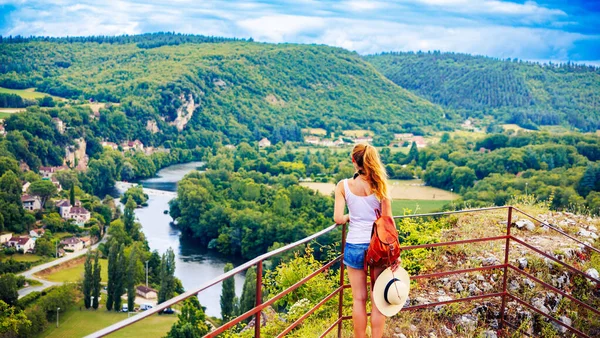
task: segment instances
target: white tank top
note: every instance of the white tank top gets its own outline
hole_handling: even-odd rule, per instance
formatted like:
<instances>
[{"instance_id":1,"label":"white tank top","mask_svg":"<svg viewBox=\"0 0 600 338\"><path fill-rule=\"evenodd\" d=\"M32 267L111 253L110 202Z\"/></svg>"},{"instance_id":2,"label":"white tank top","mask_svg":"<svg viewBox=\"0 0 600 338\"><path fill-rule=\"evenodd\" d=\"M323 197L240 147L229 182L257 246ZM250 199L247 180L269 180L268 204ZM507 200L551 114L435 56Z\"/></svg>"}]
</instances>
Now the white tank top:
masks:
<instances>
[{"instance_id":1,"label":"white tank top","mask_svg":"<svg viewBox=\"0 0 600 338\"><path fill-rule=\"evenodd\" d=\"M375 209L381 210L381 204L374 193L367 196L359 196L352 193L349 188L348 183L348 179L343 180L344 187L346 204L347 204L350 218L349 223L349 229L346 241L348 243L356 244L369 243L371 238L372 227L374 222L377 218L375 211Z\"/></svg>"}]
</instances>

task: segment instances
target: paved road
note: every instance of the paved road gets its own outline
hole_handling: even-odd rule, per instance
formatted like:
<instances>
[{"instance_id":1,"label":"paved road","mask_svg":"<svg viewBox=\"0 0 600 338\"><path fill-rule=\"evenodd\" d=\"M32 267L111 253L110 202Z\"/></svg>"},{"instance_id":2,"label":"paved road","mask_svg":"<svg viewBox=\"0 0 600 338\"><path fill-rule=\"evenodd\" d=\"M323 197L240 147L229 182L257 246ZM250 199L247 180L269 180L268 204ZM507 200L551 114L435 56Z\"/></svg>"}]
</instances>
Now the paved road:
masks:
<instances>
[{"instance_id":1,"label":"paved road","mask_svg":"<svg viewBox=\"0 0 600 338\"><path fill-rule=\"evenodd\" d=\"M51 262L45 263L34 267L24 272L17 274L23 276L28 279L39 281L43 285L36 286L32 286L20 289L18 292L20 298L32 292L37 291L41 291L52 286L59 285L63 283L52 282L34 276L34 274L60 264L84 255L87 254L88 249L85 249L80 251L72 253L68 253L64 256ZM104 236L104 238L99 242L93 245L92 248L94 250L102 243L106 242L108 236Z\"/></svg>"}]
</instances>

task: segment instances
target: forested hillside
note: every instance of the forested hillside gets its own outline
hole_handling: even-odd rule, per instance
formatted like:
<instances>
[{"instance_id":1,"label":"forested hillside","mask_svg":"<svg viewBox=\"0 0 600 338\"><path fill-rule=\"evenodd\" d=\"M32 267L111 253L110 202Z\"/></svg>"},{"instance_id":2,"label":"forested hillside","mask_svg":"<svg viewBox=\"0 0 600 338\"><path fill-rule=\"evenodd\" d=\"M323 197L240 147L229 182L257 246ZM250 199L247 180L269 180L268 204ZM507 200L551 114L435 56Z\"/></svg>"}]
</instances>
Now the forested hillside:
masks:
<instances>
[{"instance_id":1,"label":"forested hillside","mask_svg":"<svg viewBox=\"0 0 600 338\"><path fill-rule=\"evenodd\" d=\"M452 53L388 53L364 57L381 72L395 83L431 101L456 110L465 117L482 117L486 115L492 115L502 122L516 123L522 126L535 129L538 125L551 125L568 124L584 131L593 131L600 128L600 68L569 63L560 65L544 65L516 60L499 60L486 57Z\"/></svg>"},{"instance_id":2,"label":"forested hillside","mask_svg":"<svg viewBox=\"0 0 600 338\"><path fill-rule=\"evenodd\" d=\"M158 34L143 37L59 39L3 40L0 46L0 86L11 88L35 87L38 91L66 98L118 103L99 114L111 126L104 135L108 141L116 142L128 139L139 139L146 144L164 144L167 140L188 148L212 145L216 140L225 143L257 140L265 136L274 141L299 140L301 127L321 127L330 131L356 127L391 132L407 131L416 124L441 129L445 124L441 108L389 82L356 54L333 47L284 44L278 45L220 39L186 39L178 35ZM146 129L148 121L156 123L161 133L154 134ZM186 109L195 110L185 129L180 121L190 117ZM181 135L171 122L179 120Z\"/></svg>"}]
</instances>

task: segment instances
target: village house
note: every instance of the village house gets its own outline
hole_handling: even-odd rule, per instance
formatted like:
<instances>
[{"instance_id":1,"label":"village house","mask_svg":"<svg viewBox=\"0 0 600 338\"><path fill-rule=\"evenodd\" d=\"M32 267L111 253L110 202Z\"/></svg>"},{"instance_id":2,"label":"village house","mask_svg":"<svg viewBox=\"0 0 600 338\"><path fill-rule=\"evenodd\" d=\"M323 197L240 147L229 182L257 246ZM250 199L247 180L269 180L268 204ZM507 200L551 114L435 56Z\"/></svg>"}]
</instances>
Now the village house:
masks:
<instances>
[{"instance_id":1,"label":"village house","mask_svg":"<svg viewBox=\"0 0 600 338\"><path fill-rule=\"evenodd\" d=\"M6 131L4 125L2 124L0 124L0 136L2 136L2 137L6 135Z\"/></svg>"},{"instance_id":2,"label":"village house","mask_svg":"<svg viewBox=\"0 0 600 338\"><path fill-rule=\"evenodd\" d=\"M320 140L319 137L313 136L308 136L304 138L304 142L308 144L312 144L316 145L319 144Z\"/></svg>"},{"instance_id":3,"label":"village house","mask_svg":"<svg viewBox=\"0 0 600 338\"><path fill-rule=\"evenodd\" d=\"M235 150L236 148L236 146L231 144L227 144L229 145L225 145L225 148L231 150Z\"/></svg>"},{"instance_id":4,"label":"village house","mask_svg":"<svg viewBox=\"0 0 600 338\"><path fill-rule=\"evenodd\" d=\"M374 140L373 139L372 137L358 137L354 139L355 144L364 143L370 143Z\"/></svg>"},{"instance_id":5,"label":"village house","mask_svg":"<svg viewBox=\"0 0 600 338\"><path fill-rule=\"evenodd\" d=\"M41 202L40 197L26 194L22 195L21 199L23 208L30 211L39 210L41 209Z\"/></svg>"},{"instance_id":6,"label":"village house","mask_svg":"<svg viewBox=\"0 0 600 338\"><path fill-rule=\"evenodd\" d=\"M262 148L271 146L271 142L266 138L261 139L258 143L259 147Z\"/></svg>"},{"instance_id":7,"label":"village house","mask_svg":"<svg viewBox=\"0 0 600 338\"><path fill-rule=\"evenodd\" d=\"M412 142L416 143L417 148L423 148L427 146L427 142L425 140L423 136L415 136L410 140L412 145Z\"/></svg>"},{"instance_id":8,"label":"village house","mask_svg":"<svg viewBox=\"0 0 600 338\"><path fill-rule=\"evenodd\" d=\"M22 192L25 193L27 192L29 187L32 184L29 182L25 182L22 187Z\"/></svg>"},{"instance_id":9,"label":"village house","mask_svg":"<svg viewBox=\"0 0 600 338\"><path fill-rule=\"evenodd\" d=\"M62 187L60 183L54 176L49 179L56 188L58 192L62 191Z\"/></svg>"},{"instance_id":10,"label":"village house","mask_svg":"<svg viewBox=\"0 0 600 338\"><path fill-rule=\"evenodd\" d=\"M413 138L415 136L411 133L400 133L398 134L394 134L394 138L395 140L404 141L408 140Z\"/></svg>"},{"instance_id":11,"label":"village house","mask_svg":"<svg viewBox=\"0 0 600 338\"><path fill-rule=\"evenodd\" d=\"M1 234L0 235L0 244L4 244L8 242L12 237L12 233L3 233Z\"/></svg>"},{"instance_id":12,"label":"village house","mask_svg":"<svg viewBox=\"0 0 600 338\"><path fill-rule=\"evenodd\" d=\"M121 145L123 149L123 151L131 151L129 150L138 151L142 151L144 150L144 146L142 142L138 140L134 140L136 141L131 141L125 142Z\"/></svg>"},{"instance_id":13,"label":"village house","mask_svg":"<svg viewBox=\"0 0 600 338\"><path fill-rule=\"evenodd\" d=\"M82 241L84 249L85 248L87 248L91 246L92 245L92 241L90 237L88 236L84 237L81 237L80 240Z\"/></svg>"},{"instance_id":14,"label":"village house","mask_svg":"<svg viewBox=\"0 0 600 338\"><path fill-rule=\"evenodd\" d=\"M151 288L142 285L136 287L136 294L143 298L148 299L156 299L157 297L157 291Z\"/></svg>"},{"instance_id":15,"label":"village house","mask_svg":"<svg viewBox=\"0 0 600 338\"><path fill-rule=\"evenodd\" d=\"M31 252L34 250L35 246L35 242L32 238L28 237L13 237L6 243L10 247L14 247L17 251L21 251L25 253L27 252Z\"/></svg>"},{"instance_id":16,"label":"village house","mask_svg":"<svg viewBox=\"0 0 600 338\"><path fill-rule=\"evenodd\" d=\"M78 238L76 237L72 237L61 240L60 243L63 247L65 251L69 251L76 252L82 250L84 246L83 242Z\"/></svg>"},{"instance_id":17,"label":"village house","mask_svg":"<svg viewBox=\"0 0 600 338\"><path fill-rule=\"evenodd\" d=\"M82 226L91 219L91 214L89 211L82 207L80 201L76 201L73 207L68 200L61 200L55 204L59 209L59 213L62 218L66 220L69 219L73 219L78 226Z\"/></svg>"},{"instance_id":18,"label":"village house","mask_svg":"<svg viewBox=\"0 0 600 338\"><path fill-rule=\"evenodd\" d=\"M319 142L319 145L329 147L333 147L337 145L332 140L328 140L324 139Z\"/></svg>"},{"instance_id":19,"label":"village house","mask_svg":"<svg viewBox=\"0 0 600 338\"><path fill-rule=\"evenodd\" d=\"M34 229L30 230L29 234L31 238L38 238L43 236L45 232L45 229L41 228L37 228L39 229Z\"/></svg>"},{"instance_id":20,"label":"village house","mask_svg":"<svg viewBox=\"0 0 600 338\"><path fill-rule=\"evenodd\" d=\"M118 150L118 145L116 144L117 143L104 141L100 144L104 147L108 147L114 150Z\"/></svg>"},{"instance_id":21,"label":"village house","mask_svg":"<svg viewBox=\"0 0 600 338\"><path fill-rule=\"evenodd\" d=\"M67 170L70 169L66 166L45 167L44 167L43 166L39 168L39 172L42 176L42 178L50 179L56 172L63 170Z\"/></svg>"},{"instance_id":22,"label":"village house","mask_svg":"<svg viewBox=\"0 0 600 338\"><path fill-rule=\"evenodd\" d=\"M468 130L474 130L475 128L475 127L470 119L466 119L461 125L462 128Z\"/></svg>"},{"instance_id":23,"label":"village house","mask_svg":"<svg viewBox=\"0 0 600 338\"><path fill-rule=\"evenodd\" d=\"M52 118L52 120L54 123L59 133L63 134L65 131L65 125L63 121L61 119L57 118Z\"/></svg>"}]
</instances>

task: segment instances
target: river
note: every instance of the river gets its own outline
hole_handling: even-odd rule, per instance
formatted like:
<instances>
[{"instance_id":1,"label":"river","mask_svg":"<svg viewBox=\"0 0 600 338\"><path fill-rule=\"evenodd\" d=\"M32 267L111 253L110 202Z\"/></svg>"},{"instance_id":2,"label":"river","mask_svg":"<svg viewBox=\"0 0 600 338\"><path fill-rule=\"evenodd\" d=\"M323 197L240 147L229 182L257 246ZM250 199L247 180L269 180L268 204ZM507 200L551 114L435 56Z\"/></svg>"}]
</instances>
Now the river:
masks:
<instances>
[{"instance_id":1,"label":"river","mask_svg":"<svg viewBox=\"0 0 600 338\"><path fill-rule=\"evenodd\" d=\"M170 225L171 217L162 211L169 209L168 203L171 197L150 195L147 207L137 209L135 212L150 246L151 250L157 250L161 255L170 247L174 249L176 262L175 276L179 278L186 290L191 290L212 279L222 274L225 265L228 261L213 252L209 252L188 241L181 239L179 231ZM171 191L176 191L178 182L182 179L184 175L200 167L204 163L198 162L173 165L159 171L156 177L140 181L144 187L160 190ZM198 297L201 304L206 307L206 314L210 316L221 317L220 308L221 283L212 287L200 293ZM236 295L240 298L244 280L242 275L238 274L235 278Z\"/></svg>"}]
</instances>

